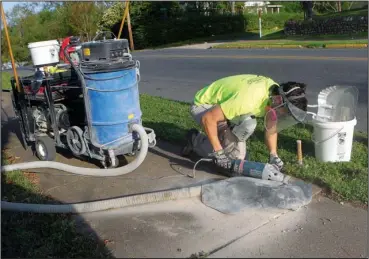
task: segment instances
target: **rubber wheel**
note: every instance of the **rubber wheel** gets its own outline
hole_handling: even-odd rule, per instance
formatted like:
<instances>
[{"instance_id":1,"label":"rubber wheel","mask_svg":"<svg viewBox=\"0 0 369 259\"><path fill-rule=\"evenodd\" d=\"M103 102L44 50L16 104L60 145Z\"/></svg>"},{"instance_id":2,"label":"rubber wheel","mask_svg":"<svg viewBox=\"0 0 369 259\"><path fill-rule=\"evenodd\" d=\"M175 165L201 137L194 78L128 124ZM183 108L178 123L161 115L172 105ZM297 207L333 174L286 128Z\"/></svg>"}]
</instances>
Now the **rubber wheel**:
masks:
<instances>
[{"instance_id":1,"label":"rubber wheel","mask_svg":"<svg viewBox=\"0 0 369 259\"><path fill-rule=\"evenodd\" d=\"M54 140L49 137L43 136L45 137L40 137L36 139L35 145L35 149L37 157L42 161L54 161L56 157L56 149L55 145Z\"/></svg>"}]
</instances>

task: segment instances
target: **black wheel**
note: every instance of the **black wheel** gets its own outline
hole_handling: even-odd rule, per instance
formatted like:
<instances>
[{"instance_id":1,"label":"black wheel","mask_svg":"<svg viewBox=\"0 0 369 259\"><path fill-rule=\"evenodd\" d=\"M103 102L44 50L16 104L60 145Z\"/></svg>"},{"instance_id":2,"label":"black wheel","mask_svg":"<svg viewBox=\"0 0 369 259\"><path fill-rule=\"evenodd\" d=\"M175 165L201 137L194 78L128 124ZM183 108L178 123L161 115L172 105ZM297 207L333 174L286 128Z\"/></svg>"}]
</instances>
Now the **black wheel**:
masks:
<instances>
[{"instance_id":1,"label":"black wheel","mask_svg":"<svg viewBox=\"0 0 369 259\"><path fill-rule=\"evenodd\" d=\"M51 161L55 160L56 154L56 149L55 145L54 140L49 137L45 136L43 136L37 138L35 144L35 149L37 157L42 161Z\"/></svg>"},{"instance_id":2,"label":"black wheel","mask_svg":"<svg viewBox=\"0 0 369 259\"><path fill-rule=\"evenodd\" d=\"M111 169L119 167L123 165L126 165L128 163L127 160L126 160L124 155L118 155L117 157L116 155L116 160L115 165L112 165L112 162L110 158L108 156L105 163L106 167L106 168Z\"/></svg>"},{"instance_id":3,"label":"black wheel","mask_svg":"<svg viewBox=\"0 0 369 259\"><path fill-rule=\"evenodd\" d=\"M81 155L85 153L87 149L83 138L83 132L79 127L75 126L72 127L67 130L67 142L70 149L75 155Z\"/></svg>"}]
</instances>

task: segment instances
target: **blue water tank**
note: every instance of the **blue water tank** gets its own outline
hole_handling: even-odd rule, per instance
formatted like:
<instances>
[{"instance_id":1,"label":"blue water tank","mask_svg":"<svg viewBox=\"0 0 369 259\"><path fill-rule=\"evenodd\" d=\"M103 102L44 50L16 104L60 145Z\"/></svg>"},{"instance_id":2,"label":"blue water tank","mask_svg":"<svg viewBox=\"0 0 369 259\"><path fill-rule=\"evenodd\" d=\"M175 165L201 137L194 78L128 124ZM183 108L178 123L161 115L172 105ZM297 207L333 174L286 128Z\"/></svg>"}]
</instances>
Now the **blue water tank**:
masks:
<instances>
[{"instance_id":1,"label":"blue water tank","mask_svg":"<svg viewBox=\"0 0 369 259\"><path fill-rule=\"evenodd\" d=\"M136 63L131 61L120 64L115 64L113 68L106 65L99 69L81 69L84 73L86 92L85 99L87 110L87 118L91 132L91 141L94 146L104 148L117 148L133 141L133 137L129 130L129 125L135 123L141 124L141 119L142 113L140 107Z\"/></svg>"}]
</instances>

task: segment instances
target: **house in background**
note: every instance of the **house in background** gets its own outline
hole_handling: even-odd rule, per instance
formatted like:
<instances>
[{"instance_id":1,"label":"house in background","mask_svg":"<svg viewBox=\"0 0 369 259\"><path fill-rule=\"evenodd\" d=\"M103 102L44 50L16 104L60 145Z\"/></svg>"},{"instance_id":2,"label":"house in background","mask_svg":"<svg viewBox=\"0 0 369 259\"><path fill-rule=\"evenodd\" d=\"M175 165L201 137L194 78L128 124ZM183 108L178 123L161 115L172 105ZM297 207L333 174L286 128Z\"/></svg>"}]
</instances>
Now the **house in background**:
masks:
<instances>
[{"instance_id":1,"label":"house in background","mask_svg":"<svg viewBox=\"0 0 369 259\"><path fill-rule=\"evenodd\" d=\"M246 1L244 5L244 10L247 12L257 12L258 10L262 10L263 13L279 13L281 8L284 6L280 5L270 5L270 2L268 1Z\"/></svg>"}]
</instances>

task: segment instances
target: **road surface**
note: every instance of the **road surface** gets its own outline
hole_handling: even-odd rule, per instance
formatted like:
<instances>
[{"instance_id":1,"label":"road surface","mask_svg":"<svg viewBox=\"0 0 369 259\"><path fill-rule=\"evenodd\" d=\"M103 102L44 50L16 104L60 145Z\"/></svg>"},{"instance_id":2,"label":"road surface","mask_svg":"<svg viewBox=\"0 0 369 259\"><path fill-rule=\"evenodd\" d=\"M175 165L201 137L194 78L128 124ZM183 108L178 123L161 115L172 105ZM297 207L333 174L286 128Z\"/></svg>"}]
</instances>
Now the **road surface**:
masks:
<instances>
[{"instance_id":1,"label":"road surface","mask_svg":"<svg viewBox=\"0 0 369 259\"><path fill-rule=\"evenodd\" d=\"M367 58L367 50L357 49L301 49L282 50L278 49L260 50L253 49L247 50L196 49L166 49L162 50L152 50L133 53L135 57L140 61L142 77L140 87L140 92L181 101L192 101L194 94L202 87L221 77L243 73L250 73L266 75L279 82L288 81L299 81L307 84L307 96L310 104L316 103L318 93L327 86L342 85L356 86L359 91L357 117L358 123L355 129L367 132L368 81L367 74L368 69Z\"/></svg>"}]
</instances>

